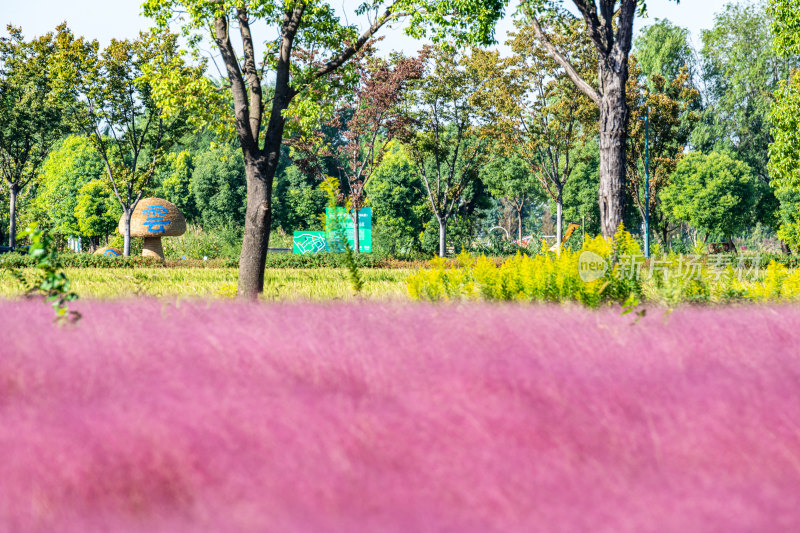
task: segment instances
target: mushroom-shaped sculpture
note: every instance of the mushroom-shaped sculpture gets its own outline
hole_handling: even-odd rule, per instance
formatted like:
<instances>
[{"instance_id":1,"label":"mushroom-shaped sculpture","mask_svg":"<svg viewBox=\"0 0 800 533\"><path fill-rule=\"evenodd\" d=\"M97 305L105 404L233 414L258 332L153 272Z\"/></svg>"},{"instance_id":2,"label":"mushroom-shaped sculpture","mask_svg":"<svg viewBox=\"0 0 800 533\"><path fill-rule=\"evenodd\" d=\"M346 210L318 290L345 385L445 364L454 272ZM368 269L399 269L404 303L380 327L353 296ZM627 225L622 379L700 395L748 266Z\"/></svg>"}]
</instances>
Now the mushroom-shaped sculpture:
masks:
<instances>
[{"instance_id":1,"label":"mushroom-shaped sculpture","mask_svg":"<svg viewBox=\"0 0 800 533\"><path fill-rule=\"evenodd\" d=\"M109 247L102 247L104 248L99 248L93 253L96 255L100 255L112 257L120 256L123 254L119 250Z\"/></svg>"},{"instance_id":2,"label":"mushroom-shaped sculpture","mask_svg":"<svg viewBox=\"0 0 800 533\"><path fill-rule=\"evenodd\" d=\"M144 238L142 255L146 257L156 257L163 260L164 256L161 238L165 237L182 235L186 229L185 218L179 209L173 204L165 200L156 198L147 198L140 200L131 216L130 233L131 238L140 237ZM119 232L124 235L124 214L118 226Z\"/></svg>"}]
</instances>

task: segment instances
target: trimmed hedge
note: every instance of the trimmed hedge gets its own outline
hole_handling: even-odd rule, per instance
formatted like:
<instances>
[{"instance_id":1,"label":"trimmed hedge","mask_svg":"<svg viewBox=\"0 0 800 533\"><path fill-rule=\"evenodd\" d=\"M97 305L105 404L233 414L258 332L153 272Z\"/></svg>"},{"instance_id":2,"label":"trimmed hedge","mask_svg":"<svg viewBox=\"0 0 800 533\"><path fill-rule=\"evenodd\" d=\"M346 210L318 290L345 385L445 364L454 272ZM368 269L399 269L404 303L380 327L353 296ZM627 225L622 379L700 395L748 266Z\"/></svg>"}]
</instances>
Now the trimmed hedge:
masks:
<instances>
[{"instance_id":1,"label":"trimmed hedge","mask_svg":"<svg viewBox=\"0 0 800 533\"><path fill-rule=\"evenodd\" d=\"M148 268L159 267L211 267L238 268L238 259L184 260L167 259L163 262L156 259L137 256L127 257L113 257L89 254L64 253L58 256L63 268L131 268L144 267ZM266 268L348 268L344 254L327 253L298 255L281 253L268 254ZM355 254L354 258L359 268L402 268L407 266L405 262L393 260L377 254ZM36 266L38 260L25 254L14 252L0 255L0 268L30 268Z\"/></svg>"}]
</instances>

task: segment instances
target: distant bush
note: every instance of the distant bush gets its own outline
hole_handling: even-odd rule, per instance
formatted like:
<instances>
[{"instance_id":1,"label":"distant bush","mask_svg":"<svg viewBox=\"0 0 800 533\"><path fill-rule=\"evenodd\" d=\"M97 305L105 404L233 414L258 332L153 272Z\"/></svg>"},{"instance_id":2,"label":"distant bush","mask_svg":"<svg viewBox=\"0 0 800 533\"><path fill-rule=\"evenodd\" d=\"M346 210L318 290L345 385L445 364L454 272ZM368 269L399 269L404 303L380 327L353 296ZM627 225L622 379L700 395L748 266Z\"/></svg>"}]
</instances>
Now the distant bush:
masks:
<instances>
[{"instance_id":1,"label":"distant bush","mask_svg":"<svg viewBox=\"0 0 800 533\"><path fill-rule=\"evenodd\" d=\"M185 234L178 237L162 239L166 259L192 259L196 260L211 259L234 259L238 261L241 249L242 232L241 228L233 226L215 228L211 230L207 230L195 225L189 225Z\"/></svg>"},{"instance_id":2,"label":"distant bush","mask_svg":"<svg viewBox=\"0 0 800 533\"><path fill-rule=\"evenodd\" d=\"M155 258L137 256L125 257L114 257L90 254L83 254L65 253L59 255L59 262L63 268L119 268L152 267L163 264ZM38 264L35 257L14 252L0 255L0 268L33 268Z\"/></svg>"}]
</instances>

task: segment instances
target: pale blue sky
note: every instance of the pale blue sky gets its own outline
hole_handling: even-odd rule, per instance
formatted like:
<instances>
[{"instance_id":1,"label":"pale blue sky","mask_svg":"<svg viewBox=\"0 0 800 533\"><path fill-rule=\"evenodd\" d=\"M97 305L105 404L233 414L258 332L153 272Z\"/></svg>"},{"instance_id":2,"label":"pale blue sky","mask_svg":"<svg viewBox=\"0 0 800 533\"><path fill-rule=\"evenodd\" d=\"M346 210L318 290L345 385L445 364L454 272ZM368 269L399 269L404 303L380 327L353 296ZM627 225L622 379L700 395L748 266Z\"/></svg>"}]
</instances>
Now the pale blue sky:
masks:
<instances>
[{"instance_id":1,"label":"pale blue sky","mask_svg":"<svg viewBox=\"0 0 800 533\"><path fill-rule=\"evenodd\" d=\"M10 22L23 28L24 34L28 37L45 33L61 22L66 21L74 33L98 40L104 45L112 38L130 38L151 25L150 21L139 14L141 0L0 0L0 21L2 28L1 34L6 34L5 25ZM650 19L637 19L637 30L658 18L667 18L677 25L688 28L691 32L696 46L700 44L700 33L702 29L709 29L713 24L714 13L719 11L729 0L684 0L678 5L669 0L649 0ZM379 47L389 49L398 49L410 54L420 48L420 43L403 35L399 28L388 32ZM499 25L497 35L499 42L504 41L506 32L512 27L510 13ZM360 3L355 0L336 0L346 7L352 18L352 7Z\"/></svg>"}]
</instances>

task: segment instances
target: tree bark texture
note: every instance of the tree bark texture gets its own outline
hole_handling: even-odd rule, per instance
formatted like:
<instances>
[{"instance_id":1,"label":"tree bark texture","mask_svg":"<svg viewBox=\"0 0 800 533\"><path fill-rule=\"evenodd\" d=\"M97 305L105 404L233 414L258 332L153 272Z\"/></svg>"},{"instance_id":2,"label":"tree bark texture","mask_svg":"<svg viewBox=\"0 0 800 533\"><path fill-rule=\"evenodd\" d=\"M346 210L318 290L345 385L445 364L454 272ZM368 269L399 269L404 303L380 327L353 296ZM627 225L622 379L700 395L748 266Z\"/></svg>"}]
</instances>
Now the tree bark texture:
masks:
<instances>
[{"instance_id":1,"label":"tree bark texture","mask_svg":"<svg viewBox=\"0 0 800 533\"><path fill-rule=\"evenodd\" d=\"M130 256L131 242L131 230L130 225L133 212L134 208L129 208L124 211L123 239L124 237L123 256L128 257Z\"/></svg>"},{"instance_id":2,"label":"tree bark texture","mask_svg":"<svg viewBox=\"0 0 800 533\"><path fill-rule=\"evenodd\" d=\"M439 257L446 257L446 219L442 218L439 218Z\"/></svg>"},{"instance_id":3,"label":"tree bark texture","mask_svg":"<svg viewBox=\"0 0 800 533\"><path fill-rule=\"evenodd\" d=\"M352 214L354 225L354 253L360 253L360 242L359 219L359 209L353 209L353 216Z\"/></svg>"},{"instance_id":4,"label":"tree bark texture","mask_svg":"<svg viewBox=\"0 0 800 533\"><path fill-rule=\"evenodd\" d=\"M245 227L239 265L239 276L238 293L241 297L254 299L262 292L271 226L272 208L271 201L272 185L279 156L280 144L275 152L254 160L246 156L247 201L245 217ZM271 159L276 160L274 165L265 164Z\"/></svg>"},{"instance_id":5,"label":"tree bark texture","mask_svg":"<svg viewBox=\"0 0 800 533\"><path fill-rule=\"evenodd\" d=\"M559 191L556 203L557 210L556 221L556 241L557 246L556 251L557 255L560 255L562 246L563 234L563 200L562 193L563 192Z\"/></svg>"},{"instance_id":6,"label":"tree bark texture","mask_svg":"<svg viewBox=\"0 0 800 533\"><path fill-rule=\"evenodd\" d=\"M605 65L600 68L603 82L603 92L600 104L600 183L598 191L602 234L607 237L613 237L618 227L623 221L624 213L626 158L626 139L629 116L629 111L625 98L625 87L628 76L627 64L621 68Z\"/></svg>"},{"instance_id":7,"label":"tree bark texture","mask_svg":"<svg viewBox=\"0 0 800 533\"><path fill-rule=\"evenodd\" d=\"M8 242L9 247L13 249L16 245L16 203L18 192L18 188L16 184L11 184L9 187L9 233Z\"/></svg>"}]
</instances>

